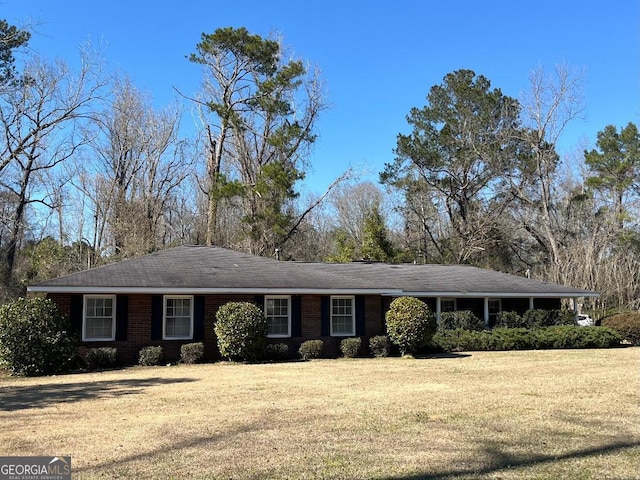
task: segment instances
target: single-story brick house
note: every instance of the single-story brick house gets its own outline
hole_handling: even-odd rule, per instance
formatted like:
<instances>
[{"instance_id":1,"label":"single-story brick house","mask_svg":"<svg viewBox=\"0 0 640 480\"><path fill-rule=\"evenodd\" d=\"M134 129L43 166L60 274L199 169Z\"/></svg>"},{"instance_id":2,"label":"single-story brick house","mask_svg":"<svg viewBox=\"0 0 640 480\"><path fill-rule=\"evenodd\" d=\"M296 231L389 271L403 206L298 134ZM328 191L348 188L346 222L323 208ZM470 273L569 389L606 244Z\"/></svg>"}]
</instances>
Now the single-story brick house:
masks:
<instances>
[{"instance_id":1,"label":"single-story brick house","mask_svg":"<svg viewBox=\"0 0 640 480\"><path fill-rule=\"evenodd\" d=\"M385 333L384 317L393 298L404 296L420 297L436 313L455 310L471 310L490 326L500 311L515 311L521 314L532 308L551 309L560 308L561 299L598 296L592 292L469 266L453 265L398 265L363 262L339 264L279 261L215 247L197 246L181 246L140 257L42 282L28 287L30 294L47 294L71 320L73 328L82 335L82 347L116 346L121 361L135 364L140 348L151 345L162 345L167 359L177 360L181 344L203 341L208 358L217 356L214 322L218 308L229 301L251 301L265 310L270 341L287 343L293 352L306 339L324 339L329 352L337 352L340 339L350 336L369 337Z\"/></svg>"}]
</instances>

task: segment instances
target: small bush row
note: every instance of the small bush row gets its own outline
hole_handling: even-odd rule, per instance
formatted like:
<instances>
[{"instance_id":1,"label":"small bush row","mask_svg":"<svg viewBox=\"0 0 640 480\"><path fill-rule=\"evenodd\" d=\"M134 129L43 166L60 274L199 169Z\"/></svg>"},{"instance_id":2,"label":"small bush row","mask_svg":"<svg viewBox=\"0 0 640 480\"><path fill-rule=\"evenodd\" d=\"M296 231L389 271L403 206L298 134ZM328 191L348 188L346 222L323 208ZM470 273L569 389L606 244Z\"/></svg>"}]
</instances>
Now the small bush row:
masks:
<instances>
[{"instance_id":1,"label":"small bush row","mask_svg":"<svg viewBox=\"0 0 640 480\"><path fill-rule=\"evenodd\" d=\"M500 312L497 317L495 327L500 328L540 328L565 325L576 325L574 312L570 310L559 309L549 310L534 309L528 310L521 316L515 312L509 311Z\"/></svg>"},{"instance_id":2,"label":"small bush row","mask_svg":"<svg viewBox=\"0 0 640 480\"><path fill-rule=\"evenodd\" d=\"M605 348L619 345L621 337L615 330L605 327L582 327L562 325L561 326L543 327L534 329L518 328L495 328L490 331L472 331L460 329L437 332L433 339L434 346L448 352L487 350L491 351L564 348Z\"/></svg>"}]
</instances>

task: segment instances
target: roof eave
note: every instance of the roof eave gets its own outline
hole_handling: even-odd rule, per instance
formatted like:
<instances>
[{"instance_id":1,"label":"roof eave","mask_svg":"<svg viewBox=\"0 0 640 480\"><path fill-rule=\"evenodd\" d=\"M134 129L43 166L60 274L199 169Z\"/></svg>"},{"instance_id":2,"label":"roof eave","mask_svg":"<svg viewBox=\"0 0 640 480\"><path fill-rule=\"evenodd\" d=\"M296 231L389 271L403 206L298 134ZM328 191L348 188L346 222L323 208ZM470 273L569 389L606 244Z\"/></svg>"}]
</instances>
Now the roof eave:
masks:
<instances>
[{"instance_id":1,"label":"roof eave","mask_svg":"<svg viewBox=\"0 0 640 480\"><path fill-rule=\"evenodd\" d=\"M449 297L490 298L494 297L507 298L563 298L598 297L599 293L593 292L478 292L444 291L431 292L423 291L404 291L400 289L339 289L317 288L266 288L262 287L236 288L186 287L130 287L96 286L91 287L81 286L51 286L38 285L26 287L28 292L39 293L61 293L94 294L116 293L127 294L261 294L283 295L296 294L335 295L368 295L428 297Z\"/></svg>"}]
</instances>

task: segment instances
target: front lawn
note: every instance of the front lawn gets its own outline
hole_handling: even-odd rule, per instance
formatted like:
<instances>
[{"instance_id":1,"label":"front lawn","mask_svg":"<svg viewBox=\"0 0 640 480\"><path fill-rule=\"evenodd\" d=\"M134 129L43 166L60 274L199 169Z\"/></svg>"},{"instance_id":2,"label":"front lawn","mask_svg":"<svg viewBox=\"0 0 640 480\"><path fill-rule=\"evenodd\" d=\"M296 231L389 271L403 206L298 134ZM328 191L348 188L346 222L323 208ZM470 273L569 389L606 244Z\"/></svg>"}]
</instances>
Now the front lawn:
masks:
<instances>
[{"instance_id":1,"label":"front lawn","mask_svg":"<svg viewBox=\"0 0 640 480\"><path fill-rule=\"evenodd\" d=\"M471 478L602 479L638 478L640 470L640 347L599 350L481 352L412 360L398 358L337 360L249 365L226 363L138 368L119 371L40 378L0 378L0 455L72 455L73 479L88 478L262 478L435 479Z\"/></svg>"}]
</instances>

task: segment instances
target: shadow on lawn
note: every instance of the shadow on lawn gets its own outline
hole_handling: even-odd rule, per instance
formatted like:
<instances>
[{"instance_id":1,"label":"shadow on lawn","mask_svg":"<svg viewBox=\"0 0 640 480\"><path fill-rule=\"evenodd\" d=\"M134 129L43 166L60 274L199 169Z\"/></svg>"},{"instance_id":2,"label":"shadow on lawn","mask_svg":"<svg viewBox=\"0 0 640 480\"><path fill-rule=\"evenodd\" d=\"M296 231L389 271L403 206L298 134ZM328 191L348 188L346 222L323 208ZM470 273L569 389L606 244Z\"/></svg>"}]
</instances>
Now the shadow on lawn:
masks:
<instances>
[{"instance_id":1,"label":"shadow on lawn","mask_svg":"<svg viewBox=\"0 0 640 480\"><path fill-rule=\"evenodd\" d=\"M404 476L396 476L384 477L385 480L449 480L459 478L474 478L478 476L499 473L501 470L533 466L565 460L620 452L627 449L640 447L640 440L635 439L625 441L619 441L591 448L582 449L559 455L534 454L529 456L517 456L501 451L498 446L490 446L485 449L485 454L489 457L487 466L479 468L468 467L437 473L427 473Z\"/></svg>"},{"instance_id":2,"label":"shadow on lawn","mask_svg":"<svg viewBox=\"0 0 640 480\"><path fill-rule=\"evenodd\" d=\"M102 381L21 386L8 386L0 389L0 411L14 411L32 408L44 408L59 403L65 403L93 399L115 397L143 393L144 389L156 385L191 382L196 380L189 378L165 378L156 377L141 379L127 379L111 381L106 380Z\"/></svg>"}]
</instances>

